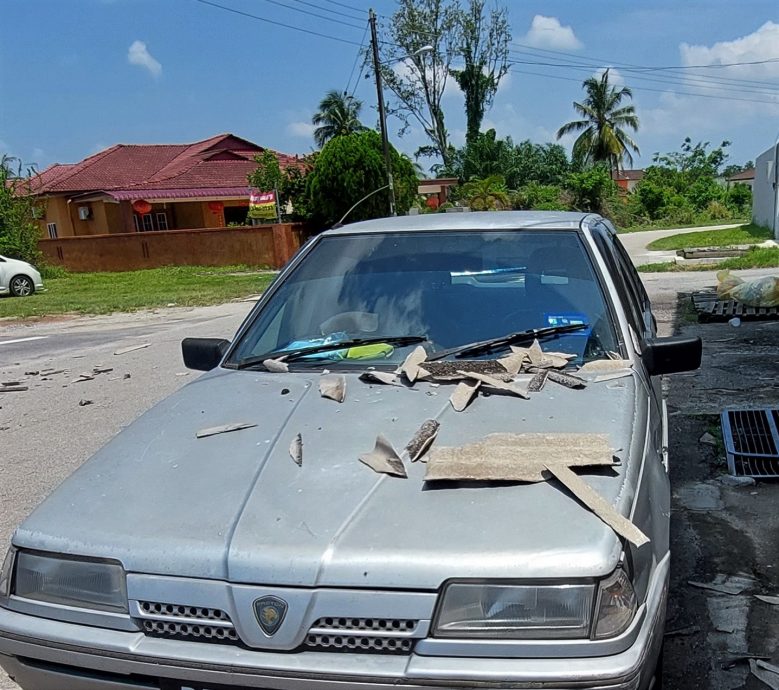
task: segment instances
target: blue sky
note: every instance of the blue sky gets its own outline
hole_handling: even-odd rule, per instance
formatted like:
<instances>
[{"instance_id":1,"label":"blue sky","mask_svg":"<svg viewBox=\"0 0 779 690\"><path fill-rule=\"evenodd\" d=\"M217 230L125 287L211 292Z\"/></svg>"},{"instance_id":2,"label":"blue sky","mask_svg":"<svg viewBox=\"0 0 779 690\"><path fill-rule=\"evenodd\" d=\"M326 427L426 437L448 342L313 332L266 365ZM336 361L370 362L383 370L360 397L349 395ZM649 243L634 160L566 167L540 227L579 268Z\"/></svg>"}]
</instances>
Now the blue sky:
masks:
<instances>
[{"instance_id":1,"label":"blue sky","mask_svg":"<svg viewBox=\"0 0 779 690\"><path fill-rule=\"evenodd\" d=\"M346 88L358 47L243 17L189 0L0 0L0 150L42 168L54 162L73 162L115 143L168 143L192 141L228 131L289 154L312 150L310 119L325 90ZM676 150L685 136L715 142L731 139L731 163L753 159L772 144L779 131L779 3L775 0L646 0L640 3L621 0L563 1L508 0L516 60L593 66L581 68L515 64L484 122L516 140L551 141L558 126L573 117L571 102L581 96L580 82L600 65L616 68L616 78L634 88L634 102L641 120L637 166L650 164L652 152ZM390 16L396 4L391 0L341 0L216 0L219 4L360 44L368 6L381 14ZM465 128L461 94L453 87L444 98L447 125L455 142L461 142ZM363 78L355 94L364 101L363 121L375 124L375 87ZM629 72L625 66L678 66L771 61L737 67ZM416 129L399 139L397 122L390 122L392 143L411 153L424 139ZM335 21L309 16L280 5L319 13Z\"/></svg>"}]
</instances>

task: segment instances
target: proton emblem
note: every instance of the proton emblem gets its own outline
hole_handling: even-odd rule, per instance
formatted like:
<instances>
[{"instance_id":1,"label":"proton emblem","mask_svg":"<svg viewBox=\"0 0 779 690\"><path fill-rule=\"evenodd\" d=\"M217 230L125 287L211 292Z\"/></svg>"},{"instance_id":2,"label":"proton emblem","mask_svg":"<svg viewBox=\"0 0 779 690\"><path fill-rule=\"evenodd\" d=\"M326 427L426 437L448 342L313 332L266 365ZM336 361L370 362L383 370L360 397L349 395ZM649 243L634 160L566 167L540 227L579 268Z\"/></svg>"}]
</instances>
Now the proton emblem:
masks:
<instances>
[{"instance_id":1,"label":"proton emblem","mask_svg":"<svg viewBox=\"0 0 779 690\"><path fill-rule=\"evenodd\" d=\"M255 601L253 605L256 617L262 629L266 635L271 636L278 630L284 619L288 606L286 602L278 598L272 596L268 596Z\"/></svg>"}]
</instances>

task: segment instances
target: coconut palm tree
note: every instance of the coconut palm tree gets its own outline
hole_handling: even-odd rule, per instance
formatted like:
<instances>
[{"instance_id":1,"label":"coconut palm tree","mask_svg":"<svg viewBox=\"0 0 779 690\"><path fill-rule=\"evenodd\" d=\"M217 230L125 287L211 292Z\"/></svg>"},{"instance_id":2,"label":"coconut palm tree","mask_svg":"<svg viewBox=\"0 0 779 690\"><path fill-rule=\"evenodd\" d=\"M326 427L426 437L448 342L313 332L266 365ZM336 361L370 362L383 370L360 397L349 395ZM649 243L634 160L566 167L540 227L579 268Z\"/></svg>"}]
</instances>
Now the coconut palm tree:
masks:
<instances>
[{"instance_id":1,"label":"coconut palm tree","mask_svg":"<svg viewBox=\"0 0 779 690\"><path fill-rule=\"evenodd\" d=\"M612 170L620 169L623 160L631 164L633 160L631 152L640 153L638 146L627 133L626 129L638 130L639 122L633 105L622 105L623 100L632 98L632 91L626 86L619 88L609 83L609 72L607 68L600 77L592 76L582 83L587 95L583 103L573 102L574 110L584 118L570 122L560 127L556 135L559 140L563 135L574 132L581 132L575 142L573 148L573 157L589 163L606 161Z\"/></svg>"},{"instance_id":2,"label":"coconut palm tree","mask_svg":"<svg viewBox=\"0 0 779 690\"><path fill-rule=\"evenodd\" d=\"M363 103L353 97L335 90L330 90L320 102L318 112L312 117L312 123L318 127L314 132L314 138L317 145L321 148L331 139L335 137L363 131L367 129L359 120L359 113Z\"/></svg>"}]
</instances>

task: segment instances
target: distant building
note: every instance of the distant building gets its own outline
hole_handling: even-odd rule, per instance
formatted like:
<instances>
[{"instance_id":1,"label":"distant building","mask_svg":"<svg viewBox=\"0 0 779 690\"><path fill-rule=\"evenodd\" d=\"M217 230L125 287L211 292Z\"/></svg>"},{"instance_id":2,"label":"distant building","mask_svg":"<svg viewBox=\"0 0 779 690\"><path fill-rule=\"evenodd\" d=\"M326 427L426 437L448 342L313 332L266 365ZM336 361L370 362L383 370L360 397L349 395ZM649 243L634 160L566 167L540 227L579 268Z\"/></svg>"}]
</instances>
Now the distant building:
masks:
<instances>
[{"instance_id":1,"label":"distant building","mask_svg":"<svg viewBox=\"0 0 779 690\"><path fill-rule=\"evenodd\" d=\"M627 192L632 192L644 176L644 170L640 169L624 169L622 170L616 170L612 171L612 178L617 185L623 190Z\"/></svg>"},{"instance_id":2,"label":"distant building","mask_svg":"<svg viewBox=\"0 0 779 690\"><path fill-rule=\"evenodd\" d=\"M779 139L776 144L757 157L755 164L755 174L752 188L753 194L752 220L756 224L773 229L775 239L779 240Z\"/></svg>"},{"instance_id":3,"label":"distant building","mask_svg":"<svg viewBox=\"0 0 779 690\"><path fill-rule=\"evenodd\" d=\"M727 178L727 181L730 186L737 183L746 185L753 189L753 185L755 177L755 168L749 168Z\"/></svg>"},{"instance_id":4,"label":"distant building","mask_svg":"<svg viewBox=\"0 0 779 690\"><path fill-rule=\"evenodd\" d=\"M448 191L450 187L455 186L459 183L458 178L439 178L433 179L419 180L418 194L425 197L427 206L435 210L448 201Z\"/></svg>"},{"instance_id":5,"label":"distant building","mask_svg":"<svg viewBox=\"0 0 779 690\"><path fill-rule=\"evenodd\" d=\"M258 167L253 158L265 150L257 144L228 133L189 144L130 145L118 144L74 164L54 164L30 180L31 192L45 201L45 212L41 220L43 236L48 238L204 228L215 228L246 223L250 193L246 176ZM296 156L277 154L282 169L299 161Z\"/></svg>"}]
</instances>

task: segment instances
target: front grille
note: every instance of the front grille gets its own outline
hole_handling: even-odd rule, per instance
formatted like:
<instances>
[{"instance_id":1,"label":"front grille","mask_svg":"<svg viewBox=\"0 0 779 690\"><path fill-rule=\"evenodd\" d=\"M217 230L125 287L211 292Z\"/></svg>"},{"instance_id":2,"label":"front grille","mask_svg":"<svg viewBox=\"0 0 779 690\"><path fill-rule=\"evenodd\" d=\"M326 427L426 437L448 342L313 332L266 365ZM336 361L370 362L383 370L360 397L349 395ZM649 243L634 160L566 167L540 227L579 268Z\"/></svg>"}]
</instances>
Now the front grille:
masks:
<instances>
[{"instance_id":1,"label":"front grille","mask_svg":"<svg viewBox=\"0 0 779 690\"><path fill-rule=\"evenodd\" d=\"M722 413L721 420L729 470L734 476L745 476L757 478L779 478L779 409L729 409Z\"/></svg>"},{"instance_id":2,"label":"front grille","mask_svg":"<svg viewBox=\"0 0 779 690\"><path fill-rule=\"evenodd\" d=\"M144 632L150 636L202 642L239 644L240 640L228 614L220 609L147 601L138 601L137 614L141 619Z\"/></svg>"},{"instance_id":3,"label":"front grille","mask_svg":"<svg viewBox=\"0 0 779 690\"><path fill-rule=\"evenodd\" d=\"M313 651L338 651L407 654L412 651L416 639L420 636L417 632L420 621L409 619L353 618L328 617L319 619L311 626L303 647Z\"/></svg>"}]
</instances>

